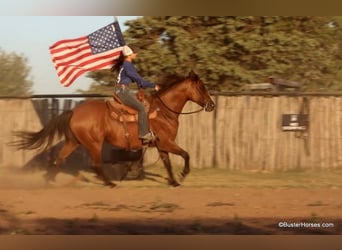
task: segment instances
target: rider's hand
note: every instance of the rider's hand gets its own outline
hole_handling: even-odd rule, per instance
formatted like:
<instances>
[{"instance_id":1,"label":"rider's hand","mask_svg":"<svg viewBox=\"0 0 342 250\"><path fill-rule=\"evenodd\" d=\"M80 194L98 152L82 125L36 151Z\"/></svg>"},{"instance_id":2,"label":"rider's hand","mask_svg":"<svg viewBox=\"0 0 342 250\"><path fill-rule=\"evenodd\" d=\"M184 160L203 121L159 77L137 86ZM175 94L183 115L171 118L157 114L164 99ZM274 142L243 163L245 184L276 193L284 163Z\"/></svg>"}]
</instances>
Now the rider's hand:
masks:
<instances>
[{"instance_id":1,"label":"rider's hand","mask_svg":"<svg viewBox=\"0 0 342 250\"><path fill-rule=\"evenodd\" d=\"M155 91L159 91L160 89L159 85L155 85L155 89L154 87Z\"/></svg>"}]
</instances>

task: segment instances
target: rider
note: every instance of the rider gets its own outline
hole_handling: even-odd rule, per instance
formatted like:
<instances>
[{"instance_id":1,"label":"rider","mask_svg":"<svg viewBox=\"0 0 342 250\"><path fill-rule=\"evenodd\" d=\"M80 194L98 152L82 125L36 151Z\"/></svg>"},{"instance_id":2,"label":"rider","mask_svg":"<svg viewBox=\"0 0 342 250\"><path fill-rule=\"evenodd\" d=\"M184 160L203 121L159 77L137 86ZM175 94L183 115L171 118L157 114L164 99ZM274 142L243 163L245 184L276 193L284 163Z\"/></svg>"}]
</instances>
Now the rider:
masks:
<instances>
[{"instance_id":1,"label":"rider","mask_svg":"<svg viewBox=\"0 0 342 250\"><path fill-rule=\"evenodd\" d=\"M138 111L138 133L139 139L143 140L143 143L147 143L153 140L153 135L149 132L148 125L148 116L143 103L139 101L135 95L129 91L129 86L133 81L141 88L153 88L157 91L159 90L159 86L155 84L143 79L138 73L135 68L132 62L137 57L138 53L137 48L131 47L125 45L119 58L112 67L112 71L116 72L118 73L117 82L115 86L115 93L124 104L128 106L133 108Z\"/></svg>"}]
</instances>

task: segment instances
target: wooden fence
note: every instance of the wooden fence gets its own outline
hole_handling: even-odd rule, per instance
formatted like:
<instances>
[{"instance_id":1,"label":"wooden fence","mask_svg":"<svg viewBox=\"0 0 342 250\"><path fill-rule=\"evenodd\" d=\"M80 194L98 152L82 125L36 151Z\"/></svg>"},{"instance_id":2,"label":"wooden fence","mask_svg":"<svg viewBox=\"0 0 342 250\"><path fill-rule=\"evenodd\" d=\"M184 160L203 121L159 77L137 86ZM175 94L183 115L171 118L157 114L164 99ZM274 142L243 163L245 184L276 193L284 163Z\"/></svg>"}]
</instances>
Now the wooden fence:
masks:
<instances>
[{"instance_id":1,"label":"wooden fence","mask_svg":"<svg viewBox=\"0 0 342 250\"><path fill-rule=\"evenodd\" d=\"M22 99L0 99L0 115L1 119L0 140L0 167L18 166L22 166L36 155L38 151L15 151L10 147L6 144L13 140L12 131L21 131L23 130L38 131L42 126L38 115L37 114L31 101Z\"/></svg>"},{"instance_id":2,"label":"wooden fence","mask_svg":"<svg viewBox=\"0 0 342 250\"><path fill-rule=\"evenodd\" d=\"M342 121L342 96L296 95L244 95L214 96L217 107L215 111L210 113L203 112L190 115L181 115L179 120L180 126L177 140L178 144L190 154L190 163L192 168L203 168L212 167L236 170L262 170L267 171L299 169L303 168L322 169L335 168L342 165L342 133L341 129ZM30 130L35 131L41 128L43 122L41 111L37 112L37 107L53 107L51 99L47 104L35 105L28 99L8 99L0 101L0 114L3 120L0 138L3 143L0 146L0 166L23 166L38 152L23 151L15 152L5 144L13 139L11 130ZM282 114L297 114L303 111L303 103L307 104L306 111L309 116L309 123L308 130L304 132L283 132L281 126ZM155 162L158 157L155 149L149 149L145 157L146 165ZM183 111L190 111L199 108L195 103L188 103ZM174 164L183 164L182 159L178 156L172 156L171 159ZM69 100L67 105L59 104L59 110L72 107ZM45 120L49 118L48 114L44 114Z\"/></svg>"}]
</instances>

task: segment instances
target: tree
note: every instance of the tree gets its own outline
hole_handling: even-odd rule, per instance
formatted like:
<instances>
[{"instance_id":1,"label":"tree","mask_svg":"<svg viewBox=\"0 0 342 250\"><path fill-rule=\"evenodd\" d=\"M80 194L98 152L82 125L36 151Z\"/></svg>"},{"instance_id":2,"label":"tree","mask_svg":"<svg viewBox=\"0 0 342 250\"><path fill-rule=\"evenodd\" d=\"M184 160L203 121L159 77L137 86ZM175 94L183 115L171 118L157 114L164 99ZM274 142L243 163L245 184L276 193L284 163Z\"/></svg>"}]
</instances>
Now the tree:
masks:
<instances>
[{"instance_id":1,"label":"tree","mask_svg":"<svg viewBox=\"0 0 342 250\"><path fill-rule=\"evenodd\" d=\"M0 95L4 96L8 95L17 96L22 96L31 94L31 90L32 82L29 78L31 68L27 65L27 60L24 56L13 53L7 53L0 49Z\"/></svg>"},{"instance_id":2,"label":"tree","mask_svg":"<svg viewBox=\"0 0 342 250\"><path fill-rule=\"evenodd\" d=\"M340 17L300 17L242 16L224 17L173 16L171 17L144 17L126 22L129 27L124 35L127 42L139 44L141 49L136 65L140 73L148 79L156 83L165 75L175 73L185 75L192 69L201 76L202 80L212 89L220 91L239 91L248 83L264 82L270 75L300 82L304 85L304 90L342 90L341 61L342 22Z\"/></svg>"}]
</instances>

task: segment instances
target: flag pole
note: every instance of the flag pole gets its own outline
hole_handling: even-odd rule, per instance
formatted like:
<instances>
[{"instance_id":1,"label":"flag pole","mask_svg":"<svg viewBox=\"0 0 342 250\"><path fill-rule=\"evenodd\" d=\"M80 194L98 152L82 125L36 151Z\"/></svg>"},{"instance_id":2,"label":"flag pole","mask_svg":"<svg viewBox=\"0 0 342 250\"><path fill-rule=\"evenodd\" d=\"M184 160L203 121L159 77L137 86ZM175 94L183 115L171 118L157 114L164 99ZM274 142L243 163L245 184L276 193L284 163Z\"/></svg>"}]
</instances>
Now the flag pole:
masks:
<instances>
[{"instance_id":1,"label":"flag pole","mask_svg":"<svg viewBox=\"0 0 342 250\"><path fill-rule=\"evenodd\" d=\"M114 21L116 24L116 25L120 31L121 33L121 28L119 23L118 18L117 16L113 16L114 20ZM125 41L124 40L122 36L122 38L125 45Z\"/></svg>"}]
</instances>

